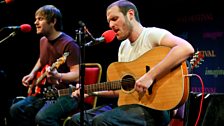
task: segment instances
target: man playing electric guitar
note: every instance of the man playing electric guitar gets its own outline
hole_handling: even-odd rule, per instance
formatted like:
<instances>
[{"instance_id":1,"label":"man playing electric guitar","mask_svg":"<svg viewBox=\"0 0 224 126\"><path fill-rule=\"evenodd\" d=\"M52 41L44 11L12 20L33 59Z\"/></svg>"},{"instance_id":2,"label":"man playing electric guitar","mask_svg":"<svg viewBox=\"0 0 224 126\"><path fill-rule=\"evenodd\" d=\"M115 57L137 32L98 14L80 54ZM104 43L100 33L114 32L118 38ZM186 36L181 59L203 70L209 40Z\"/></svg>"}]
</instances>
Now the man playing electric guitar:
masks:
<instances>
[{"instance_id":1,"label":"man playing electric guitar","mask_svg":"<svg viewBox=\"0 0 224 126\"><path fill-rule=\"evenodd\" d=\"M62 17L61 13L59 9L52 5L44 5L37 10L35 14L35 19L36 33L42 35L40 39L40 52L39 57L36 63L31 72L27 75L23 77L22 81L23 85L29 87L28 96L24 99L20 101L13 104L10 108L10 114L13 122L15 126L59 126L59 120L78 107L77 100L68 96L58 97L54 103L47 101L43 100L43 98L39 96L39 92L33 91L32 89L36 88L43 86L39 83L46 78L46 83L43 85L55 85L59 89L68 88L69 84L73 84L79 81L79 77L80 49L78 45L74 39L62 31L63 30ZM49 65L46 70L39 78L35 78L40 69L44 69L45 65ZM68 53L68 55L64 55Z\"/></svg>"}]
</instances>

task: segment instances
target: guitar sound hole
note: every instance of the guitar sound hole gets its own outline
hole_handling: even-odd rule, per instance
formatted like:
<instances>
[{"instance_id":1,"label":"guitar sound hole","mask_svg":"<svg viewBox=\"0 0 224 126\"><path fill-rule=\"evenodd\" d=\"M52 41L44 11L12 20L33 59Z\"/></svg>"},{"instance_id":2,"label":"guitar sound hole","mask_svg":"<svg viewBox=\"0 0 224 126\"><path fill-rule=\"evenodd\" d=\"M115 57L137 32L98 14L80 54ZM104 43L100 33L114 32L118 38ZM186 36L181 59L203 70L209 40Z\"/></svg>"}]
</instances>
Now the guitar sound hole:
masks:
<instances>
[{"instance_id":1,"label":"guitar sound hole","mask_svg":"<svg viewBox=\"0 0 224 126\"><path fill-rule=\"evenodd\" d=\"M130 90L134 89L135 85L135 80L131 75L127 75L123 77L122 80L121 85L123 89L123 90L128 91L132 91Z\"/></svg>"}]
</instances>

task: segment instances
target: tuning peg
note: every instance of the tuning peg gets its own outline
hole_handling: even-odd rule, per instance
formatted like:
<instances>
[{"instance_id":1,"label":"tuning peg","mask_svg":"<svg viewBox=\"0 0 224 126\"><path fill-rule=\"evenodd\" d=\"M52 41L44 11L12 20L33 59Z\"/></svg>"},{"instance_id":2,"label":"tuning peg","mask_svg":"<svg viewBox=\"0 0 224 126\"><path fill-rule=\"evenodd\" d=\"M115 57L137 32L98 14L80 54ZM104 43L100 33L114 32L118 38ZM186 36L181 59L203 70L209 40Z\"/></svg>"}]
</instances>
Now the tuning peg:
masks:
<instances>
[{"instance_id":1,"label":"tuning peg","mask_svg":"<svg viewBox=\"0 0 224 126\"><path fill-rule=\"evenodd\" d=\"M197 55L201 52L199 51L195 52L195 54Z\"/></svg>"},{"instance_id":2,"label":"tuning peg","mask_svg":"<svg viewBox=\"0 0 224 126\"><path fill-rule=\"evenodd\" d=\"M197 60L194 58L190 60L193 61L193 62Z\"/></svg>"}]
</instances>

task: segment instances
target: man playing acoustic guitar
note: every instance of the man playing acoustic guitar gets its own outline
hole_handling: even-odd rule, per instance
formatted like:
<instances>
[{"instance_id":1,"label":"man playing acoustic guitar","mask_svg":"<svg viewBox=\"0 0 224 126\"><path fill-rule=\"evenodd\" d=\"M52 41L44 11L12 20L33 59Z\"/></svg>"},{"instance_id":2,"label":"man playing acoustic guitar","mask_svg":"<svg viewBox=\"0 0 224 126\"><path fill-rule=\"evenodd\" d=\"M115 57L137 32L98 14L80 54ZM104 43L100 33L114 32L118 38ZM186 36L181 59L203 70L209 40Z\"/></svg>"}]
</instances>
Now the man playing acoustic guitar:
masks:
<instances>
[{"instance_id":1,"label":"man playing acoustic guitar","mask_svg":"<svg viewBox=\"0 0 224 126\"><path fill-rule=\"evenodd\" d=\"M40 42L40 54L38 59L32 71L27 75L23 77L22 81L23 85L28 86L28 96L24 99L18 102L13 104L10 109L10 114L13 120L14 126L36 126L38 123L38 126L59 126L60 119L78 107L77 101L69 96L64 96L57 98L55 102L50 102L43 100L41 88L50 85L50 86L54 85L58 89L68 88L69 84L78 82L79 78L80 49L78 45L74 39L63 32L62 31L63 26L62 23L62 17L61 13L59 9L52 5L46 5L41 7L36 11L35 16L36 33L42 35ZM41 70L40 74L37 73Z\"/></svg>"},{"instance_id":2,"label":"man playing acoustic guitar","mask_svg":"<svg viewBox=\"0 0 224 126\"><path fill-rule=\"evenodd\" d=\"M114 31L118 40L123 40L119 48L118 57L118 63L113 63L108 67L107 76L108 81L121 80L121 90L116 90L114 91L110 90L96 93L97 96L105 96L118 97L118 107L105 111L107 109L100 108L92 109L86 112L84 117L86 125L95 126L167 126L170 120L169 110L178 106L178 103L171 101L177 99L181 102L183 97L185 102L187 97L184 97L184 92L180 86L184 87L186 85L178 82L184 81L184 74L187 74L186 71L182 72L178 72L178 70L184 69L184 66L178 67L189 57L194 53L194 49L190 43L183 39L174 35L165 29L153 27L143 27L140 22L138 11L134 4L126 0L119 0L109 5L106 11L107 20L110 28ZM70 122L71 126L80 124L79 114L74 114ZM79 96L79 91L78 90L73 93L74 96ZM134 84L126 87L125 85ZM173 95L173 99L169 97ZM177 72L177 76L175 79L176 73ZM167 82L171 82L168 85ZM174 89L174 91L168 89ZM158 99L159 96L162 99Z\"/></svg>"}]
</instances>

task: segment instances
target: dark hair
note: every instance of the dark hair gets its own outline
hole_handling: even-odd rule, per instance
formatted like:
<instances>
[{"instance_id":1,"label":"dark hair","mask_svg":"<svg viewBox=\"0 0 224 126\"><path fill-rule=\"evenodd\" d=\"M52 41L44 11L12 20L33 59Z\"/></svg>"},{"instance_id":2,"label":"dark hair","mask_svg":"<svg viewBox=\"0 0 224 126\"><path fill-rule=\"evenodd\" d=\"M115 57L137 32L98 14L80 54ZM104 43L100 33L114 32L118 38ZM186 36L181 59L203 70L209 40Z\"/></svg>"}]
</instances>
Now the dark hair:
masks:
<instances>
[{"instance_id":1,"label":"dark hair","mask_svg":"<svg viewBox=\"0 0 224 126\"><path fill-rule=\"evenodd\" d=\"M119 0L115 2L114 2L107 7L107 10L114 6L118 6L121 13L122 12L125 16L127 14L128 10L133 9L135 13L135 17L138 22L140 22L140 20L137 8L133 3L127 0Z\"/></svg>"},{"instance_id":2,"label":"dark hair","mask_svg":"<svg viewBox=\"0 0 224 126\"><path fill-rule=\"evenodd\" d=\"M59 30L63 30L62 17L62 15L59 9L58 10L55 6L51 5L45 5L41 7L36 11L35 15L40 15L45 17L48 23L51 22L52 22L56 19L55 29L61 31Z\"/></svg>"}]
</instances>

